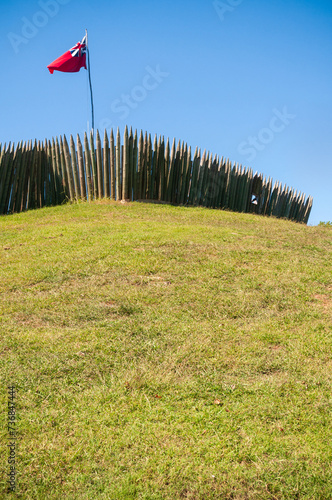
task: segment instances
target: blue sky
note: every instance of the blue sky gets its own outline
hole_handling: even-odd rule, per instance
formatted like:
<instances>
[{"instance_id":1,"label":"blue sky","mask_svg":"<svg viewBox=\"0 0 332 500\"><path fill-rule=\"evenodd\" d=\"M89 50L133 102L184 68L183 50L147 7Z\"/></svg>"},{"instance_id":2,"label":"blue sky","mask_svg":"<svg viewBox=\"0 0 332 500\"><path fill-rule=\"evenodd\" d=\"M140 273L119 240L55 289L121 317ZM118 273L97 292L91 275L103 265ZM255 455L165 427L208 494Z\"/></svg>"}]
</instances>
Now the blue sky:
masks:
<instances>
[{"instance_id":1,"label":"blue sky","mask_svg":"<svg viewBox=\"0 0 332 500\"><path fill-rule=\"evenodd\" d=\"M95 126L101 130L119 126L122 133L125 125L185 141L194 148L198 146L242 164L314 197L314 204L309 223L314 224L332 219L332 2L321 0L207 0L174 1L86 0L0 0L0 24L2 57L0 142L50 138L55 135L85 133L90 114L87 73L83 68L78 74L49 73L46 66L80 40L88 28L95 110Z\"/></svg>"}]
</instances>

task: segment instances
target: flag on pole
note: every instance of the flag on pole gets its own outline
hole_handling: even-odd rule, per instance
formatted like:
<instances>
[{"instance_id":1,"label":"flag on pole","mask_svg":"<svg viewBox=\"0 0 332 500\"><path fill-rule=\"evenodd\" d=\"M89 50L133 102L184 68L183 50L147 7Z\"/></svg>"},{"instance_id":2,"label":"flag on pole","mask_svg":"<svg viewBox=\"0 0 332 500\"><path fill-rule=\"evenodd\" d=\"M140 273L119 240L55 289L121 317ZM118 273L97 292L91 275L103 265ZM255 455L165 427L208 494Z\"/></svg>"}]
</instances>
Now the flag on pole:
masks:
<instances>
[{"instance_id":1,"label":"flag on pole","mask_svg":"<svg viewBox=\"0 0 332 500\"><path fill-rule=\"evenodd\" d=\"M87 70L86 62L87 40L87 35L85 35L81 42L79 42L73 47L47 66L47 67L52 75L55 70L65 72L77 72L83 67Z\"/></svg>"}]
</instances>

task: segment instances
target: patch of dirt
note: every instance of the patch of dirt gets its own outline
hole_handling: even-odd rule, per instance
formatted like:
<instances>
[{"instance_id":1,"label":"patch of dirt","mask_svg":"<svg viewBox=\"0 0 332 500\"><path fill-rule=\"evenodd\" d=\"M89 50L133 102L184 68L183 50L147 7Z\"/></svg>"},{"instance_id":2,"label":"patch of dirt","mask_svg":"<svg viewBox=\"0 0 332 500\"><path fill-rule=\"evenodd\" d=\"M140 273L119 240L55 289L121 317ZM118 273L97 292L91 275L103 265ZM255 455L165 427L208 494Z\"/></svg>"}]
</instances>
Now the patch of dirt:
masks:
<instances>
[{"instance_id":1,"label":"patch of dirt","mask_svg":"<svg viewBox=\"0 0 332 500\"><path fill-rule=\"evenodd\" d=\"M103 304L109 307L116 307L117 305L118 304L114 301L111 300L107 301Z\"/></svg>"},{"instance_id":2,"label":"patch of dirt","mask_svg":"<svg viewBox=\"0 0 332 500\"><path fill-rule=\"evenodd\" d=\"M315 294L314 297L315 300L318 301L325 311L328 312L332 310L332 299L329 295L323 294Z\"/></svg>"},{"instance_id":3,"label":"patch of dirt","mask_svg":"<svg viewBox=\"0 0 332 500\"><path fill-rule=\"evenodd\" d=\"M269 348L272 350L277 350L284 349L284 346L280 345L269 345Z\"/></svg>"},{"instance_id":4,"label":"patch of dirt","mask_svg":"<svg viewBox=\"0 0 332 500\"><path fill-rule=\"evenodd\" d=\"M167 286L171 285L171 281L164 280L166 279L165 278L157 276L151 276L147 275L145 276L136 276L128 279L128 280L132 285L137 286L146 286L150 285L159 286Z\"/></svg>"},{"instance_id":5,"label":"patch of dirt","mask_svg":"<svg viewBox=\"0 0 332 500\"><path fill-rule=\"evenodd\" d=\"M9 347L5 347L4 346L3 351L0 352L0 356L1 355L7 354L5 353L11 350L10 349Z\"/></svg>"},{"instance_id":6,"label":"patch of dirt","mask_svg":"<svg viewBox=\"0 0 332 500\"><path fill-rule=\"evenodd\" d=\"M45 239L55 239L61 237L63 237L63 234L59 234L58 236L54 236L52 237L53 236L46 237L42 237Z\"/></svg>"}]
</instances>

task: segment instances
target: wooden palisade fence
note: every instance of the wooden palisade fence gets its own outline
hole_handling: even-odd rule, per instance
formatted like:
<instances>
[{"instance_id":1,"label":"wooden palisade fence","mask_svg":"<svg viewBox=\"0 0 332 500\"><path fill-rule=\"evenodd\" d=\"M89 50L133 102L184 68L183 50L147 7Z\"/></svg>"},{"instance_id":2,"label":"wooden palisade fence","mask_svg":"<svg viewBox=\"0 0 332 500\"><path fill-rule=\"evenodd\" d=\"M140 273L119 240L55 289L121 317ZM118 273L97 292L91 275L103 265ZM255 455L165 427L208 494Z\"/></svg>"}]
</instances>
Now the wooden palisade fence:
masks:
<instances>
[{"instance_id":1,"label":"wooden palisade fence","mask_svg":"<svg viewBox=\"0 0 332 500\"><path fill-rule=\"evenodd\" d=\"M89 137L85 134L83 144L78 134L75 145L72 135L68 143L66 136L42 142L38 141L0 146L0 215L60 204L68 201L108 198L115 200L157 200L179 205L192 205L269 215L307 223L312 206L312 199L272 180L228 160L197 149L192 155L191 148L182 142L172 143L162 137L151 139L151 135L129 131L126 126L122 144L118 129L115 137L112 130L109 137L105 131L102 142L98 130L94 138L92 131Z\"/></svg>"}]
</instances>

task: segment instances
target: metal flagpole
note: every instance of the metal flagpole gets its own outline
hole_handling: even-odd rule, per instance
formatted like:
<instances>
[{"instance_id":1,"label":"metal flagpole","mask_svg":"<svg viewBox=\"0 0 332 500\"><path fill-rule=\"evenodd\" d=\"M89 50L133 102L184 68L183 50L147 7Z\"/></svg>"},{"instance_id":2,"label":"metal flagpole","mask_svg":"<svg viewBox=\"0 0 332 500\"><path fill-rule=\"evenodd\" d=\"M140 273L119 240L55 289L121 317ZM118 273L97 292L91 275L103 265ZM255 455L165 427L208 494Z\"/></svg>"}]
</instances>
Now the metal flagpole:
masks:
<instances>
[{"instance_id":1,"label":"metal flagpole","mask_svg":"<svg viewBox=\"0 0 332 500\"><path fill-rule=\"evenodd\" d=\"M94 129L94 111L93 96L91 80L90 65L90 58L88 44L88 37L87 28L86 31L86 41L88 65L88 73L90 89L91 103L92 122L92 132Z\"/></svg>"}]
</instances>

